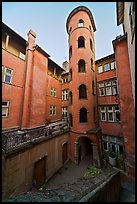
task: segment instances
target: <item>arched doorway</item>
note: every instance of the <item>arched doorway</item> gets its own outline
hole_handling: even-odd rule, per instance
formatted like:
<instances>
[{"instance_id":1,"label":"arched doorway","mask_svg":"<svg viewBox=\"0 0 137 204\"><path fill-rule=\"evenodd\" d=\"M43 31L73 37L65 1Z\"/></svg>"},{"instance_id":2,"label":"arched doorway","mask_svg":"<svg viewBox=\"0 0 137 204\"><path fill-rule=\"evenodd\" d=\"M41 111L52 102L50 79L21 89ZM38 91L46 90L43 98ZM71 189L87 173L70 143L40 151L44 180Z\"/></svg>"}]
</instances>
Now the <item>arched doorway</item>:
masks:
<instances>
[{"instance_id":1,"label":"arched doorway","mask_svg":"<svg viewBox=\"0 0 137 204\"><path fill-rule=\"evenodd\" d=\"M75 157L77 161L75 162L79 164L81 162L85 160L87 160L85 161L91 165L92 165L93 161L93 148L91 143L93 142L87 137L83 136L79 138L76 143L76 157Z\"/></svg>"}]
</instances>

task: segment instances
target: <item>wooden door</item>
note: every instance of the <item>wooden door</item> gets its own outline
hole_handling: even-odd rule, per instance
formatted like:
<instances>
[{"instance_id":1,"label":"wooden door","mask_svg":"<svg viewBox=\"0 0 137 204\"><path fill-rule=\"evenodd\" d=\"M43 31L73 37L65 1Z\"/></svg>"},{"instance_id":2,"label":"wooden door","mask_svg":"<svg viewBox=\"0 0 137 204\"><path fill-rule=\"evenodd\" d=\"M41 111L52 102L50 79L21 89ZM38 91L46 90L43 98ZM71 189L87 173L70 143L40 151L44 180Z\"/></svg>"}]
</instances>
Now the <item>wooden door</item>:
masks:
<instances>
[{"instance_id":1,"label":"wooden door","mask_svg":"<svg viewBox=\"0 0 137 204\"><path fill-rule=\"evenodd\" d=\"M34 179L36 184L36 188L39 188L44 184L46 176L46 157L43 158L35 163L34 166Z\"/></svg>"},{"instance_id":2,"label":"wooden door","mask_svg":"<svg viewBox=\"0 0 137 204\"><path fill-rule=\"evenodd\" d=\"M63 164L64 164L66 160L67 162L68 156L68 142L66 142L63 146L63 151L62 149L63 153L62 151L63 157Z\"/></svg>"}]
</instances>

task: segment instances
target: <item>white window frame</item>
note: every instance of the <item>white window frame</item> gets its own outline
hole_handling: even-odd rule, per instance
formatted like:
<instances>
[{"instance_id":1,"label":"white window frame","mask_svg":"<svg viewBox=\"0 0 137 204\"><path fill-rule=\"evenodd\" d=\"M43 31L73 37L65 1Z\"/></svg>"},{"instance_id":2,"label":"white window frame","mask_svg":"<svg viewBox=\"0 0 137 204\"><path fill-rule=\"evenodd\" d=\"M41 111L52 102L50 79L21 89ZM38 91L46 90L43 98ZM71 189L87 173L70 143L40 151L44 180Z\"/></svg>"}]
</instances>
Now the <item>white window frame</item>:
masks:
<instances>
[{"instance_id":1,"label":"white window frame","mask_svg":"<svg viewBox=\"0 0 137 204\"><path fill-rule=\"evenodd\" d=\"M50 94L51 96L56 97L56 88L52 87L51 86Z\"/></svg>"},{"instance_id":2,"label":"white window frame","mask_svg":"<svg viewBox=\"0 0 137 204\"><path fill-rule=\"evenodd\" d=\"M110 63L110 66L111 70L115 69L115 61L114 61Z\"/></svg>"},{"instance_id":3,"label":"white window frame","mask_svg":"<svg viewBox=\"0 0 137 204\"><path fill-rule=\"evenodd\" d=\"M68 114L67 107L62 107L62 116L63 118L67 118L68 116Z\"/></svg>"},{"instance_id":4,"label":"white window frame","mask_svg":"<svg viewBox=\"0 0 137 204\"><path fill-rule=\"evenodd\" d=\"M9 109L9 101L4 100L4 101L1 102L3 103L4 102L8 103L5 105L2 104L2 111L3 111L4 108L6 111L5 115L2 113L2 117L4 118L8 117Z\"/></svg>"},{"instance_id":5,"label":"white window frame","mask_svg":"<svg viewBox=\"0 0 137 204\"><path fill-rule=\"evenodd\" d=\"M115 119L114 114L114 107L112 106L108 106L107 109L108 122L114 122ZM109 119L109 113L113 114L112 115L112 120ZM108 109L111 108L111 110Z\"/></svg>"},{"instance_id":6,"label":"white window frame","mask_svg":"<svg viewBox=\"0 0 137 204\"><path fill-rule=\"evenodd\" d=\"M99 66L98 67L98 73L102 73L103 71L103 66L101 65Z\"/></svg>"},{"instance_id":7,"label":"white window frame","mask_svg":"<svg viewBox=\"0 0 137 204\"><path fill-rule=\"evenodd\" d=\"M50 114L51 116L56 115L56 106L52 105L50 107Z\"/></svg>"},{"instance_id":8,"label":"white window frame","mask_svg":"<svg viewBox=\"0 0 137 204\"><path fill-rule=\"evenodd\" d=\"M100 106L100 119L101 121L107 121L106 114L106 107L102 106L101 108ZM103 120L102 117L102 113L105 113L105 119ZM104 108L104 110L101 109Z\"/></svg>"},{"instance_id":9,"label":"white window frame","mask_svg":"<svg viewBox=\"0 0 137 204\"><path fill-rule=\"evenodd\" d=\"M11 68L7 67L4 67L3 65L4 78L4 82L7 83L12 83L13 70ZM6 80L6 76L9 76L10 78L10 82L7 82ZM6 73L7 70L10 70L12 72L10 73Z\"/></svg>"},{"instance_id":10,"label":"white window frame","mask_svg":"<svg viewBox=\"0 0 137 204\"><path fill-rule=\"evenodd\" d=\"M84 22L83 19L80 19L78 22L78 27L84 27ZM80 23L79 21L82 20L83 22Z\"/></svg>"},{"instance_id":11,"label":"white window frame","mask_svg":"<svg viewBox=\"0 0 137 204\"><path fill-rule=\"evenodd\" d=\"M62 93L62 100L68 100L68 90L63 90Z\"/></svg>"}]
</instances>

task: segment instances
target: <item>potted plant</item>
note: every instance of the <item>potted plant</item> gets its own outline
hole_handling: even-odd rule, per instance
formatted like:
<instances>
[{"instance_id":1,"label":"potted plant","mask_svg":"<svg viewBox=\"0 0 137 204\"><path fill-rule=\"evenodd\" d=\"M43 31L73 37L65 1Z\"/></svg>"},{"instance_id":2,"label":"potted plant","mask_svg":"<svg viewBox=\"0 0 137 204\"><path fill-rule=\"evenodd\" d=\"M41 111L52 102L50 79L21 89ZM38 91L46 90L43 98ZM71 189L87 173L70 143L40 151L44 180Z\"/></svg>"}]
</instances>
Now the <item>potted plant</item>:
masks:
<instances>
[{"instance_id":1,"label":"potted plant","mask_svg":"<svg viewBox=\"0 0 137 204\"><path fill-rule=\"evenodd\" d=\"M109 153L109 162L112 166L116 166L116 153L115 152L110 150Z\"/></svg>"}]
</instances>

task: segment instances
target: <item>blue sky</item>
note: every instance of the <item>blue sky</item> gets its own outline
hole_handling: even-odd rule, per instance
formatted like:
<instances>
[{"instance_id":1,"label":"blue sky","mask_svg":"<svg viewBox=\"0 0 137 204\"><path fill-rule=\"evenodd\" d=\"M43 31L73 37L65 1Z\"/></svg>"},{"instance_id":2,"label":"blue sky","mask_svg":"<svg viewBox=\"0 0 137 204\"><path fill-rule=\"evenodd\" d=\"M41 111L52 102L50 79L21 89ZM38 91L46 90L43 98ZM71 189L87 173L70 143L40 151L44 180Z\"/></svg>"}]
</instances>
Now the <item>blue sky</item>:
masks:
<instances>
[{"instance_id":1,"label":"blue sky","mask_svg":"<svg viewBox=\"0 0 137 204\"><path fill-rule=\"evenodd\" d=\"M27 32L31 29L37 34L36 43L50 55L52 60L61 66L63 61L68 60L68 38L66 30L66 21L68 16L72 10L78 6L85 6L89 8L93 15L96 27L95 38L95 58L96 60L112 53L113 53L112 40L114 40L117 35L123 34L122 26L117 26L116 17L116 2L2 2L2 21L10 27L25 39L27 40Z\"/></svg>"}]
</instances>

